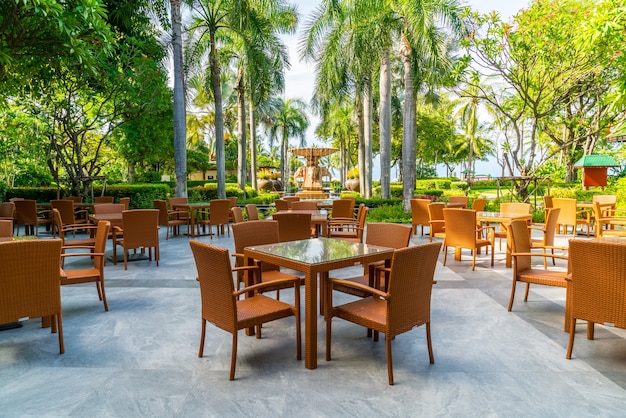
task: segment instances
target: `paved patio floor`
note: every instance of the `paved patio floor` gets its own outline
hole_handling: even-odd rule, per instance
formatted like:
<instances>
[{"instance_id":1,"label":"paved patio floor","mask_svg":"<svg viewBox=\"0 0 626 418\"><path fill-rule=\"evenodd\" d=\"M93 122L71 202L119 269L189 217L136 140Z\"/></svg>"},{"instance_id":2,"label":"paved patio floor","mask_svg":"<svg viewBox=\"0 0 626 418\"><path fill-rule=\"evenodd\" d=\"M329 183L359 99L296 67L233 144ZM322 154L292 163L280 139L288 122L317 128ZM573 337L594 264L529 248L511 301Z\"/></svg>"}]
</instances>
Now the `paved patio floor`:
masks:
<instances>
[{"instance_id":1,"label":"paved patio floor","mask_svg":"<svg viewBox=\"0 0 626 418\"><path fill-rule=\"evenodd\" d=\"M532 286L528 302L524 304L521 284L511 313L506 311L511 285L511 270L504 267L504 252L496 251L496 268L490 268L488 255L482 254L473 273L469 253L464 250L462 262L448 256L448 266L438 263L432 301L432 337L436 363L429 365L424 326L397 337L393 342L395 386L388 386L384 340L373 342L362 328L337 319L333 326L333 361L324 361L324 318L319 318L318 369L308 370L295 357L295 335L292 317L265 325L262 340L240 334L235 382L228 380L232 336L209 324L204 358L197 358L200 330L200 298L193 259L186 236L165 237L165 230L161 230L161 266L147 260L133 261L125 272L122 263L106 265L106 286L110 312L104 312L93 284L62 287L65 354L59 355L56 335L40 328L40 320L25 321L22 328L0 332L0 417L113 417L162 416L166 417L239 416L271 417L282 416L318 417L409 416L507 417L524 416L577 417L626 416L626 332L597 325L595 341L587 341L584 324L580 322L572 360L564 359L568 337L563 331L565 290ZM233 237L204 237L198 239L233 249ZM345 278L361 271L356 267L332 273ZM415 245L428 240L418 235L411 240ZM293 298L293 292L281 292L281 299ZM348 300L348 295L337 295L336 301Z\"/></svg>"}]
</instances>

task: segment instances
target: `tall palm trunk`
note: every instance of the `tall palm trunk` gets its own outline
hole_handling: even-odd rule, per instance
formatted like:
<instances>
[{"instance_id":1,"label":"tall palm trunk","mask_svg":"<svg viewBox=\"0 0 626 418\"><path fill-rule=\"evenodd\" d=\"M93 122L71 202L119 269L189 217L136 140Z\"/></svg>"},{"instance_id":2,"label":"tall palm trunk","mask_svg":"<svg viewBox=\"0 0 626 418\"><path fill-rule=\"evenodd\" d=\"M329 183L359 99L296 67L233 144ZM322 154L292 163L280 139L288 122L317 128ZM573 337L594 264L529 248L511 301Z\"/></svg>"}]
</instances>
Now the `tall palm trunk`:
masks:
<instances>
[{"instance_id":1,"label":"tall palm trunk","mask_svg":"<svg viewBox=\"0 0 626 418\"><path fill-rule=\"evenodd\" d=\"M391 158L391 77L390 54L389 48L385 48L381 62L379 87L380 93L379 115L380 135L380 168L381 198L390 198L390 180Z\"/></svg>"},{"instance_id":2,"label":"tall palm trunk","mask_svg":"<svg viewBox=\"0 0 626 418\"><path fill-rule=\"evenodd\" d=\"M358 125L358 158L359 180L359 184L360 192L363 193L365 186L365 177L364 173L365 169L365 156L364 125L364 111L363 100L360 93L356 93L356 109Z\"/></svg>"},{"instance_id":3,"label":"tall palm trunk","mask_svg":"<svg viewBox=\"0 0 626 418\"><path fill-rule=\"evenodd\" d=\"M224 132L224 126L222 102L222 97L219 62L215 36L215 32L211 32L210 37L211 48L210 55L211 81L215 104L215 137L216 159L217 171L218 191L218 198L222 199L226 198L225 183L225 155Z\"/></svg>"},{"instance_id":4,"label":"tall palm trunk","mask_svg":"<svg viewBox=\"0 0 626 418\"><path fill-rule=\"evenodd\" d=\"M187 197L187 178L186 155L186 117L184 87L183 56L182 39L182 25L181 4L181 0L171 0L172 45L173 49L174 85L174 106L173 110L174 128L174 151L175 173L175 192L177 196L183 197Z\"/></svg>"},{"instance_id":5,"label":"tall palm trunk","mask_svg":"<svg viewBox=\"0 0 626 418\"><path fill-rule=\"evenodd\" d=\"M288 136L287 129L285 126L283 129L281 146L282 150L281 155L281 176L283 184L283 192L289 192L289 176L288 159L287 155L288 151Z\"/></svg>"},{"instance_id":6,"label":"tall palm trunk","mask_svg":"<svg viewBox=\"0 0 626 418\"><path fill-rule=\"evenodd\" d=\"M410 200L413 196L415 185L416 161L416 110L414 90L413 85L411 51L411 47L408 41L403 35L402 41L403 46L401 51L404 69L404 96L403 123L402 159L403 189L403 206L406 211L410 210Z\"/></svg>"},{"instance_id":7,"label":"tall palm trunk","mask_svg":"<svg viewBox=\"0 0 626 418\"><path fill-rule=\"evenodd\" d=\"M236 90L237 90L238 110L238 129L239 133L238 138L238 172L237 172L239 188L245 193L246 169L247 162L246 153L247 138L246 137L246 119L245 96L245 85L244 70L242 65L240 64Z\"/></svg>"},{"instance_id":8,"label":"tall palm trunk","mask_svg":"<svg viewBox=\"0 0 626 418\"><path fill-rule=\"evenodd\" d=\"M251 164L250 175L252 187L256 190L258 190L257 181L257 167L256 162L257 158L256 135L256 127L255 112L254 105L252 100L250 100L249 107L250 133L250 156Z\"/></svg>"},{"instance_id":9,"label":"tall palm trunk","mask_svg":"<svg viewBox=\"0 0 626 418\"><path fill-rule=\"evenodd\" d=\"M372 83L369 77L365 80L364 87L363 114L363 143L363 172L361 176L363 185L361 192L362 196L368 199L371 198L372 186L372 132L373 110Z\"/></svg>"}]
</instances>

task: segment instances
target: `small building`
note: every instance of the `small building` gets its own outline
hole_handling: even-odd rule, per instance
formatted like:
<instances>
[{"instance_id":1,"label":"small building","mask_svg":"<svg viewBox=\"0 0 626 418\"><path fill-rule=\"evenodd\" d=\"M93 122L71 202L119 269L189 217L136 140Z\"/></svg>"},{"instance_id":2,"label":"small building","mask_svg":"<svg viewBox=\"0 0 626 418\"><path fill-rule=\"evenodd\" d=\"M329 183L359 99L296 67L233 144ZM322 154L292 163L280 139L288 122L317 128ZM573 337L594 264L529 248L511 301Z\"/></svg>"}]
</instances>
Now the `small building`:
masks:
<instances>
[{"instance_id":1,"label":"small building","mask_svg":"<svg viewBox=\"0 0 626 418\"><path fill-rule=\"evenodd\" d=\"M619 167L620 165L611 157L607 155L585 155L574 164L574 168L582 168L582 184L584 189L586 190L591 186L596 186L604 188L607 184L607 171L609 167Z\"/></svg>"}]
</instances>

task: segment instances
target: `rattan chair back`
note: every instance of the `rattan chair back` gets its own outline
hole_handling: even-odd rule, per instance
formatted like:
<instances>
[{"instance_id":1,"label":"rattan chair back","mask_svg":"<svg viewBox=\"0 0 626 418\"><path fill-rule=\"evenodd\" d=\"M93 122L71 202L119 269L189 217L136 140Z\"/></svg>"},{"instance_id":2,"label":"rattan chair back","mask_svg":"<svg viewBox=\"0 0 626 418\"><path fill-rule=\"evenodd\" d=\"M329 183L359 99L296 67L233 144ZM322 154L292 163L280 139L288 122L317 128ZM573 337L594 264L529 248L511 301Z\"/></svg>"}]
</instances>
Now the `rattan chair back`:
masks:
<instances>
[{"instance_id":1,"label":"rattan chair back","mask_svg":"<svg viewBox=\"0 0 626 418\"><path fill-rule=\"evenodd\" d=\"M256 204L247 204L245 207L247 215L248 221L252 221L259 220L259 217L257 208Z\"/></svg>"},{"instance_id":2,"label":"rattan chair back","mask_svg":"<svg viewBox=\"0 0 626 418\"><path fill-rule=\"evenodd\" d=\"M446 207L444 203L440 202L437 202L428 204L428 208L430 231L430 242L434 237L441 238L445 238L445 224L443 214L443 209Z\"/></svg>"},{"instance_id":3,"label":"rattan chair back","mask_svg":"<svg viewBox=\"0 0 626 418\"><path fill-rule=\"evenodd\" d=\"M283 242L307 239L311 238L311 213L276 212L272 218L278 222L279 236L279 241Z\"/></svg>"},{"instance_id":4,"label":"rattan chair back","mask_svg":"<svg viewBox=\"0 0 626 418\"><path fill-rule=\"evenodd\" d=\"M95 196L93 202L94 204L105 203L114 203L114 197L112 196Z\"/></svg>"},{"instance_id":5,"label":"rattan chair back","mask_svg":"<svg viewBox=\"0 0 626 418\"><path fill-rule=\"evenodd\" d=\"M124 250L124 268L127 269L127 265L128 251L132 249L140 249L147 248L149 251L149 259L152 260L152 248L154 248L155 260L158 267L160 258L158 227L158 221L159 211L155 209L137 209L122 212L122 224L123 236L121 240L116 239L113 245L121 245ZM116 258L113 263L117 263Z\"/></svg>"},{"instance_id":6,"label":"rattan chair back","mask_svg":"<svg viewBox=\"0 0 626 418\"><path fill-rule=\"evenodd\" d=\"M470 199L466 196L450 196L448 200L449 203L454 205L458 205L460 207L467 208L468 203Z\"/></svg>"},{"instance_id":7,"label":"rattan chair back","mask_svg":"<svg viewBox=\"0 0 626 418\"><path fill-rule=\"evenodd\" d=\"M62 324L62 309L59 276L60 257L62 242L57 239L49 240L28 240L9 242L0 244L0 305L0 324L15 322L23 318L41 318L52 317L52 332L58 332L59 348L60 353L64 354L64 346Z\"/></svg>"},{"instance_id":8,"label":"rattan chair back","mask_svg":"<svg viewBox=\"0 0 626 418\"><path fill-rule=\"evenodd\" d=\"M14 220L15 212L15 204L12 202L4 202L0 203L0 219L10 220Z\"/></svg>"},{"instance_id":9,"label":"rattan chair back","mask_svg":"<svg viewBox=\"0 0 626 418\"><path fill-rule=\"evenodd\" d=\"M353 199L344 198L340 199L334 200L332 202L331 219L339 219L343 218L354 219L354 210L355 200Z\"/></svg>"},{"instance_id":10,"label":"rattan chair back","mask_svg":"<svg viewBox=\"0 0 626 418\"><path fill-rule=\"evenodd\" d=\"M317 210L317 203L316 201L308 200L303 200L305 201L300 201L292 202L291 205L291 209L294 210Z\"/></svg>"},{"instance_id":11,"label":"rattan chair back","mask_svg":"<svg viewBox=\"0 0 626 418\"><path fill-rule=\"evenodd\" d=\"M276 211L285 211L289 210L289 202L283 199L276 199L274 202L276 209Z\"/></svg>"},{"instance_id":12,"label":"rattan chair back","mask_svg":"<svg viewBox=\"0 0 626 418\"><path fill-rule=\"evenodd\" d=\"M488 227L486 238L482 238L484 229L477 227L476 211L467 209L445 208L443 212L445 226L444 251L444 266L446 265L447 259L448 248L464 248L472 250L472 270L475 270L476 256L478 249L486 247L488 252L491 246L491 266L494 266L494 236L492 227Z\"/></svg>"},{"instance_id":13,"label":"rattan chair back","mask_svg":"<svg viewBox=\"0 0 626 418\"><path fill-rule=\"evenodd\" d=\"M129 207L131 198L129 197L123 197L119 199L119 203L124 205L125 209L125 210L129 210Z\"/></svg>"},{"instance_id":14,"label":"rattan chair back","mask_svg":"<svg viewBox=\"0 0 626 418\"><path fill-rule=\"evenodd\" d=\"M473 200L471 209L478 212L484 211L486 206L487 200L483 198L478 198L478 199Z\"/></svg>"},{"instance_id":15,"label":"rattan chair back","mask_svg":"<svg viewBox=\"0 0 626 418\"><path fill-rule=\"evenodd\" d=\"M231 207L231 211L233 222L233 223L237 223L244 222L242 208L236 206L232 208Z\"/></svg>"},{"instance_id":16,"label":"rattan chair back","mask_svg":"<svg viewBox=\"0 0 626 418\"><path fill-rule=\"evenodd\" d=\"M11 220L4 219L0 219L0 237L12 237L13 235L13 221Z\"/></svg>"},{"instance_id":17,"label":"rattan chair back","mask_svg":"<svg viewBox=\"0 0 626 418\"><path fill-rule=\"evenodd\" d=\"M13 202L15 206L15 223L18 228L17 230L19 235L19 225L25 225L25 235L31 234L38 235L38 226L41 224L50 224L52 219L46 218L40 218L37 209L37 202L33 200L20 199L22 200L14 200Z\"/></svg>"},{"instance_id":18,"label":"rattan chair back","mask_svg":"<svg viewBox=\"0 0 626 418\"><path fill-rule=\"evenodd\" d=\"M124 204L120 203L101 203L93 205L93 210L94 214L102 214L121 213L126 209Z\"/></svg>"},{"instance_id":19,"label":"rattan chair back","mask_svg":"<svg viewBox=\"0 0 626 418\"><path fill-rule=\"evenodd\" d=\"M411 210L412 226L413 230L413 234L416 234L417 226L420 225L421 227L421 235L424 236L424 226L429 226L429 222L428 205L432 202L428 199L410 199Z\"/></svg>"}]
</instances>

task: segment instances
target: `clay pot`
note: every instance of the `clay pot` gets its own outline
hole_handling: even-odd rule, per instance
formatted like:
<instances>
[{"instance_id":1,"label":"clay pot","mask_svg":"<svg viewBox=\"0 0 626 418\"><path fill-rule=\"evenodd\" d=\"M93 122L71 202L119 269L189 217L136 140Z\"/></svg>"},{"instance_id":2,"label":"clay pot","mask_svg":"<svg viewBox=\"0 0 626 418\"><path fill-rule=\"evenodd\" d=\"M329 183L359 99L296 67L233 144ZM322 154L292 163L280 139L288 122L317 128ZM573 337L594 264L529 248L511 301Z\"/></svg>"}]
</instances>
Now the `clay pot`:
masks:
<instances>
[{"instance_id":1,"label":"clay pot","mask_svg":"<svg viewBox=\"0 0 626 418\"><path fill-rule=\"evenodd\" d=\"M355 179L349 179L345 181L344 186L345 186L347 190L355 192L360 192L360 182L358 178L353 178Z\"/></svg>"}]
</instances>

